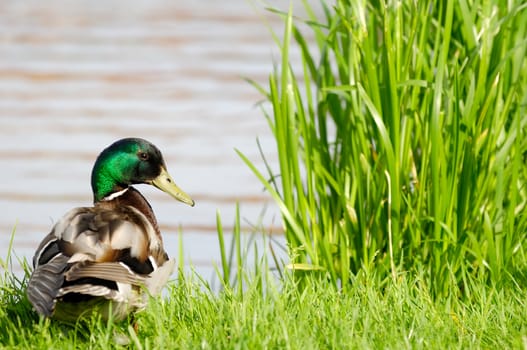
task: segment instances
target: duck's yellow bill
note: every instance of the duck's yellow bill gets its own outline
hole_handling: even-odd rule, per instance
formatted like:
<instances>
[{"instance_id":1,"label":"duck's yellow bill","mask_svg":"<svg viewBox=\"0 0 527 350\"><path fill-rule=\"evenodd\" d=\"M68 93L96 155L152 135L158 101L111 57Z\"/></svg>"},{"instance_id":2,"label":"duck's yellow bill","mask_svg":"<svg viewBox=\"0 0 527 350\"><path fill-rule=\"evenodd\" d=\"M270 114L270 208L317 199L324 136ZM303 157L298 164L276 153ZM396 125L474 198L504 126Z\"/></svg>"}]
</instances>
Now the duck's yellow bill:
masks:
<instances>
[{"instance_id":1,"label":"duck's yellow bill","mask_svg":"<svg viewBox=\"0 0 527 350\"><path fill-rule=\"evenodd\" d=\"M159 176L152 181L152 185L175 198L180 201L193 207L195 203L191 197L177 186L170 175L164 167L163 167L161 172Z\"/></svg>"}]
</instances>

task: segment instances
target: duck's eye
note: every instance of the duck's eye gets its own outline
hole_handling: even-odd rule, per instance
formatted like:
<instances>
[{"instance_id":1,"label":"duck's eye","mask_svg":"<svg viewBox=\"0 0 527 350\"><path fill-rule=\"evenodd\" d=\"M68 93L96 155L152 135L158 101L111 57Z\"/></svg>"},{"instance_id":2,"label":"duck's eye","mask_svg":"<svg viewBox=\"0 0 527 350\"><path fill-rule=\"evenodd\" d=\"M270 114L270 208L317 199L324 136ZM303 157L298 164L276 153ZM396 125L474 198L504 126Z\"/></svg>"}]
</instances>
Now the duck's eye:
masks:
<instances>
[{"instance_id":1,"label":"duck's eye","mask_svg":"<svg viewBox=\"0 0 527 350\"><path fill-rule=\"evenodd\" d=\"M139 152L139 154L138 155L141 160L144 161L148 160L149 156L148 153L144 152Z\"/></svg>"}]
</instances>

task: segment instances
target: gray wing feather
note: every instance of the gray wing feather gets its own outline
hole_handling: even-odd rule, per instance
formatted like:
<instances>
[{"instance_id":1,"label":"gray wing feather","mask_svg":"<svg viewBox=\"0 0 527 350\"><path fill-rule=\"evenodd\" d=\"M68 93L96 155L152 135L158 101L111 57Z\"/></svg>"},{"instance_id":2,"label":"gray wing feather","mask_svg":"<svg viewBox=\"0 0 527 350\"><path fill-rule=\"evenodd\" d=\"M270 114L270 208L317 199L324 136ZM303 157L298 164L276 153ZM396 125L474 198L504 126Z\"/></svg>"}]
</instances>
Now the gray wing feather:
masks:
<instances>
[{"instance_id":1,"label":"gray wing feather","mask_svg":"<svg viewBox=\"0 0 527 350\"><path fill-rule=\"evenodd\" d=\"M58 254L47 263L36 267L28 283L27 294L30 301L38 313L49 317L53 311L57 294L64 280L63 272L67 266L67 264L69 257L65 256L62 254Z\"/></svg>"},{"instance_id":2,"label":"gray wing feather","mask_svg":"<svg viewBox=\"0 0 527 350\"><path fill-rule=\"evenodd\" d=\"M77 279L90 277L109 280L122 283L126 283L134 285L140 285L144 283L145 278L135 273L124 264L116 262L106 262L98 263L86 262L84 263L79 263L72 266L65 274L65 279L68 281L72 281Z\"/></svg>"}]
</instances>

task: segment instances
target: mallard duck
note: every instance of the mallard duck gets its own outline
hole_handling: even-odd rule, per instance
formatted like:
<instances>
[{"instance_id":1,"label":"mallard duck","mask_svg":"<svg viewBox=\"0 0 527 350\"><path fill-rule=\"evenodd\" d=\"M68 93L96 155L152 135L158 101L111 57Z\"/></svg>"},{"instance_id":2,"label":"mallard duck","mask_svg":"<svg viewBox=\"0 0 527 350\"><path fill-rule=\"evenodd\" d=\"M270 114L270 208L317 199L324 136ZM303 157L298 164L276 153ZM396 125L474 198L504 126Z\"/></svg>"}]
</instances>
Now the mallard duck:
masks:
<instances>
[{"instance_id":1,"label":"mallard duck","mask_svg":"<svg viewBox=\"0 0 527 350\"><path fill-rule=\"evenodd\" d=\"M175 261L168 258L154 213L150 205L140 192L130 185L137 184L150 184L167 193L183 203L193 206L195 202L176 185L167 171L164 159L158 148L146 140L137 138L128 138L117 141L102 151L96 160L91 176L91 182L95 206L74 208L65 214L54 226L40 244L33 258L33 271L28 283L27 294L30 302L39 315L65 321L76 321L82 316L97 311L106 319L122 320L134 311L143 308L148 294L158 294L172 273Z\"/></svg>"}]
</instances>

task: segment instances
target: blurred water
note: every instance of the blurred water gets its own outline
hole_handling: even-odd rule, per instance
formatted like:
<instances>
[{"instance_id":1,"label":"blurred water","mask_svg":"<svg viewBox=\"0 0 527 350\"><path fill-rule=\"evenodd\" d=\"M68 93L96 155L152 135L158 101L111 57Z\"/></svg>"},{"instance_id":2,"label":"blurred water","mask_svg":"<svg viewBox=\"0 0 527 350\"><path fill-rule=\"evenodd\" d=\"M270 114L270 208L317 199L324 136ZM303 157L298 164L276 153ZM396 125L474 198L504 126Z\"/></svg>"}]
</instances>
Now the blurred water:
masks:
<instances>
[{"instance_id":1,"label":"blurred water","mask_svg":"<svg viewBox=\"0 0 527 350\"><path fill-rule=\"evenodd\" d=\"M185 258L206 278L213 274L213 264L219 260L215 223L216 210L220 211L228 233L234 219L235 202L240 202L245 233L253 231L251 224L261 223L265 231L274 232L281 243L279 212L259 183L234 152L235 147L243 152L263 169L256 143L258 137L272 164L276 164L274 141L262 113L256 105L262 98L243 78L248 77L264 85L279 55L267 26L282 32L281 20L246 1L107 1L33 1L0 1L0 170L0 256L5 257L11 233L15 228L14 249L19 257L30 259L38 243L65 211L73 207L91 205L90 172L94 159L103 148L121 137L138 136L150 140L164 152L169 170L178 184L197 201L194 208L186 207L160 192L145 186L140 188L150 201L157 215L169 254L178 255L178 231L182 232ZM19 274L21 268L15 265L13 270Z\"/></svg>"}]
</instances>

